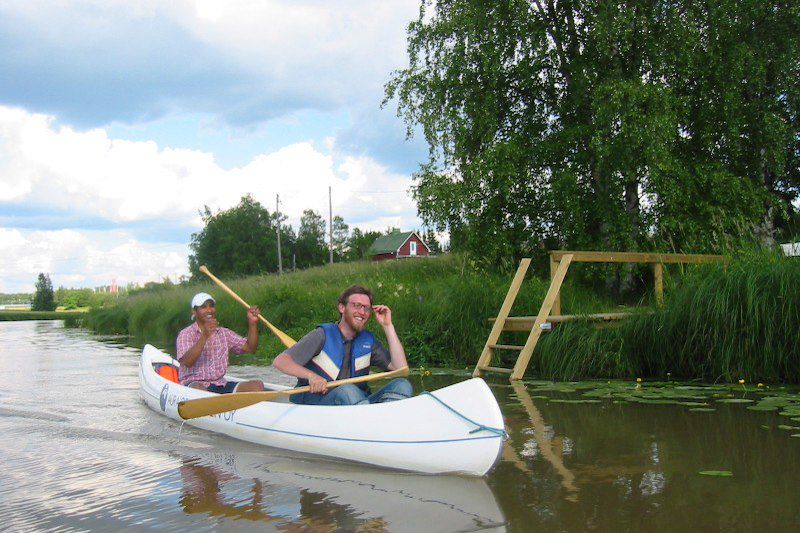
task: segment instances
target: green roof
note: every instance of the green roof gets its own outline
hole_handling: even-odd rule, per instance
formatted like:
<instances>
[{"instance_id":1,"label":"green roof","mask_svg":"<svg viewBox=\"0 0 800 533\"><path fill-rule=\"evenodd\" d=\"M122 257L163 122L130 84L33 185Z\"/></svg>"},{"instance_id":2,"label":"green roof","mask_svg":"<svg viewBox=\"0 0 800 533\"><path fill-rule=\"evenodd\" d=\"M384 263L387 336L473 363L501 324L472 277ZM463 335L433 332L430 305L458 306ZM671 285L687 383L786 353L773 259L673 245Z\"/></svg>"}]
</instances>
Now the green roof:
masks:
<instances>
[{"instance_id":1,"label":"green roof","mask_svg":"<svg viewBox=\"0 0 800 533\"><path fill-rule=\"evenodd\" d=\"M368 253L371 255L390 253L395 253L414 232L412 230L407 232L394 232L390 234L381 236L376 239L371 246Z\"/></svg>"}]
</instances>

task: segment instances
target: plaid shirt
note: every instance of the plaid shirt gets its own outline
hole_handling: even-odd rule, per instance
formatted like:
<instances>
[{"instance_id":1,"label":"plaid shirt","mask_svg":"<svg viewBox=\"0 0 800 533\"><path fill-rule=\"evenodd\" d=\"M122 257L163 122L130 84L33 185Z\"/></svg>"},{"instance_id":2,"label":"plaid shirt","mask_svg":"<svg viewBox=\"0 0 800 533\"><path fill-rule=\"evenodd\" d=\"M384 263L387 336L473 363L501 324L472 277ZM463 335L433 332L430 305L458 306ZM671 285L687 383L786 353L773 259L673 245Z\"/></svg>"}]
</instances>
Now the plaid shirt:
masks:
<instances>
[{"instance_id":1,"label":"plaid shirt","mask_svg":"<svg viewBox=\"0 0 800 533\"><path fill-rule=\"evenodd\" d=\"M227 328L219 327L206 342L200 356L192 367L188 367L182 364L179 367L179 381L183 386L194 382L199 383L206 387L211 384L218 385L223 385L227 382L223 378L227 370L229 352L236 354L243 354L247 340ZM202 334L196 322L180 331L176 342L177 358L180 361L188 350L198 342Z\"/></svg>"}]
</instances>

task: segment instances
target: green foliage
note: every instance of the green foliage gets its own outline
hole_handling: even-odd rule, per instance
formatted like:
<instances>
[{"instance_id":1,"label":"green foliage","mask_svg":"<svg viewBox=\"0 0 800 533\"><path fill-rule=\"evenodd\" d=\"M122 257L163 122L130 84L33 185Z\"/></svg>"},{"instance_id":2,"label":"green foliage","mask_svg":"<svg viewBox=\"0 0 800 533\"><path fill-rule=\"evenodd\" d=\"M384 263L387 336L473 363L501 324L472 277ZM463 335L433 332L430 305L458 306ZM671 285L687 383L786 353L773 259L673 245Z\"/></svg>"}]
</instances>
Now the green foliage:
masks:
<instances>
[{"instance_id":1,"label":"green foliage","mask_svg":"<svg viewBox=\"0 0 800 533\"><path fill-rule=\"evenodd\" d=\"M189 257L189 266L194 280L199 278L198 266L205 265L218 276L242 276L278 271L277 232L277 222L275 214L271 213L248 194L240 200L238 205L230 209L212 214L207 206L202 214L205 227L198 233L192 235L190 246L193 252ZM293 248L294 236L291 227L281 225L281 245L282 257L289 257Z\"/></svg>"},{"instance_id":2,"label":"green foliage","mask_svg":"<svg viewBox=\"0 0 800 533\"><path fill-rule=\"evenodd\" d=\"M64 320L68 324L77 324L86 313L83 311L38 311L16 310L0 310L0 321L16 321L39 320Z\"/></svg>"},{"instance_id":3,"label":"green foliage","mask_svg":"<svg viewBox=\"0 0 800 533\"><path fill-rule=\"evenodd\" d=\"M800 5L773 0L734 0L658 2L530 1L422 0L419 18L408 26L409 67L396 72L386 87L386 102L395 98L410 133L419 124L430 147L431 158L416 174L415 194L422 219L438 229L449 229L453 250L468 250L494 264L499 258L531 255L541 248L703 251L732 244L743 235L754 233L767 242L797 218L796 201L800 184L800 61Z\"/></svg>"},{"instance_id":4,"label":"green foliage","mask_svg":"<svg viewBox=\"0 0 800 533\"><path fill-rule=\"evenodd\" d=\"M745 258L726 266L705 267L690 274L681 286L671 294L666 306L654 315L641 317L627 326L624 332L625 356L637 357L642 372L648 375L698 376L711 380L783 381L800 382L800 299L800 262L775 255L764 254ZM669 344L659 341L664 338L674 340Z\"/></svg>"},{"instance_id":5,"label":"green foliage","mask_svg":"<svg viewBox=\"0 0 800 533\"><path fill-rule=\"evenodd\" d=\"M66 310L73 310L82 308L102 306L107 302L116 298L118 294L101 292L96 292L90 288L70 289L59 287L55 292L55 298L58 305Z\"/></svg>"},{"instance_id":6,"label":"green foliage","mask_svg":"<svg viewBox=\"0 0 800 533\"><path fill-rule=\"evenodd\" d=\"M17 304L22 304L29 305L32 299L33 294L27 293L12 293L10 294L0 294L0 305Z\"/></svg>"},{"instance_id":7,"label":"green foliage","mask_svg":"<svg viewBox=\"0 0 800 533\"><path fill-rule=\"evenodd\" d=\"M299 227L295 249L296 259L296 264L298 268L307 268L311 266L317 266L327 263L329 259L329 254L325 239L325 233L326 225L321 215L312 210L304 210Z\"/></svg>"},{"instance_id":8,"label":"green foliage","mask_svg":"<svg viewBox=\"0 0 800 533\"><path fill-rule=\"evenodd\" d=\"M392 307L394 321L412 365L473 366L491 329L487 318L496 314L507 290L508 275L480 269L460 256L442 256L431 260L343 263L313 268L280 276L262 276L224 281L247 302L260 306L263 316L297 340L320 323L339 319L335 301L343 289L355 282L374 289L376 301ZM91 310L84 324L99 333L119 333L133 335L137 342L159 344L174 352L175 335L190 322L189 300L197 291L207 291L216 297L219 323L245 334L247 328L245 310L213 285L203 283L192 287L177 287L156 292L138 293L123 299L115 306ZM530 314L544 296L546 283L535 279L526 284L520 297L519 314ZM256 361L267 362L283 349L270 333L263 330ZM381 337L382 329L372 322L370 328Z\"/></svg>"},{"instance_id":9,"label":"green foliage","mask_svg":"<svg viewBox=\"0 0 800 533\"><path fill-rule=\"evenodd\" d=\"M54 299L54 293L50 276L44 273L39 273L35 287L35 292L31 302L31 311L54 311L56 308L56 303Z\"/></svg>"},{"instance_id":10,"label":"green foliage","mask_svg":"<svg viewBox=\"0 0 800 533\"><path fill-rule=\"evenodd\" d=\"M351 261L369 259L368 251L376 239L381 236L381 232L371 231L363 232L358 228L354 228L347 243L347 247L346 260Z\"/></svg>"},{"instance_id":11,"label":"green foliage","mask_svg":"<svg viewBox=\"0 0 800 533\"><path fill-rule=\"evenodd\" d=\"M733 382L744 379L748 382L800 382L800 291L800 262L767 253L746 256L728 265L694 267L666 292L665 306L652 313L642 313L624 323L617 329L594 329L588 324L563 324L542 339L532 359L530 371L533 375L558 379L577 379L583 377L671 377Z\"/></svg>"}]
</instances>

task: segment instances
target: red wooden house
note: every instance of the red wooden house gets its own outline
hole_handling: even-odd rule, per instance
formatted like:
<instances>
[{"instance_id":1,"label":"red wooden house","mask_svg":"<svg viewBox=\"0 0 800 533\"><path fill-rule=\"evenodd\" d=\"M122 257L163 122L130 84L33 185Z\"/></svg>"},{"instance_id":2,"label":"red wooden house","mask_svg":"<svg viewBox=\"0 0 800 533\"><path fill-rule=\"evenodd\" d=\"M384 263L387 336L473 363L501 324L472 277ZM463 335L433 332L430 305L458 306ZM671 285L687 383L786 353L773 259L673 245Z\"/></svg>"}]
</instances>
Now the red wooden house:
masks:
<instances>
[{"instance_id":1,"label":"red wooden house","mask_svg":"<svg viewBox=\"0 0 800 533\"><path fill-rule=\"evenodd\" d=\"M380 237L370 246L369 253L373 261L430 256L430 249L416 232L401 232L398 230Z\"/></svg>"}]
</instances>

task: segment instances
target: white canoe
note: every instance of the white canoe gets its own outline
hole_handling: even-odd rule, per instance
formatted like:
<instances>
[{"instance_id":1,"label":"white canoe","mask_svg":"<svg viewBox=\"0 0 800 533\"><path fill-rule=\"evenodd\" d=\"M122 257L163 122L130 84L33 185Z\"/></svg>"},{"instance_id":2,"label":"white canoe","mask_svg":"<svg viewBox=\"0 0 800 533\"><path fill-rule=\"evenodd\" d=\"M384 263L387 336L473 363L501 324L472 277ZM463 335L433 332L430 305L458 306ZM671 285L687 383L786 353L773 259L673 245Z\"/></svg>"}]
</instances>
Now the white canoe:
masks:
<instances>
[{"instance_id":1,"label":"white canoe","mask_svg":"<svg viewBox=\"0 0 800 533\"><path fill-rule=\"evenodd\" d=\"M279 448L360 462L396 469L434 474L449 473L482 476L492 468L501 453L504 437L502 413L490 389L482 379L474 378L435 391L400 401L358 406L308 406L291 404L287 399L265 402L231 412L189 420L187 424L247 441ZM150 408L175 420L182 421L177 409L179 402L214 395L209 392L182 386L166 380L155 371L154 364L176 364L172 357L147 344L143 350L139 367L140 393ZM265 384L266 390L282 390L290 387ZM230 381L237 378L226 376Z\"/></svg>"}]
</instances>

